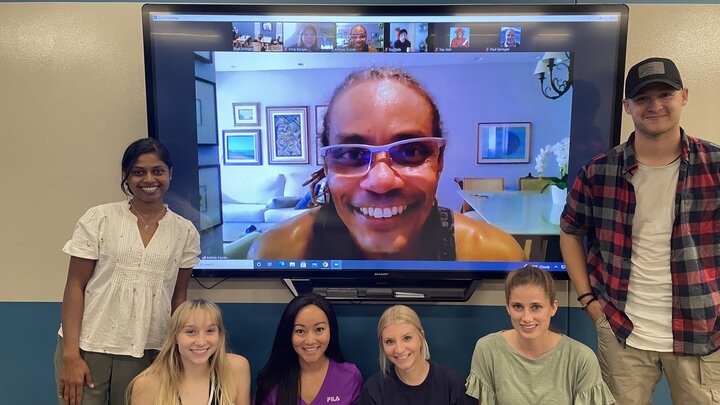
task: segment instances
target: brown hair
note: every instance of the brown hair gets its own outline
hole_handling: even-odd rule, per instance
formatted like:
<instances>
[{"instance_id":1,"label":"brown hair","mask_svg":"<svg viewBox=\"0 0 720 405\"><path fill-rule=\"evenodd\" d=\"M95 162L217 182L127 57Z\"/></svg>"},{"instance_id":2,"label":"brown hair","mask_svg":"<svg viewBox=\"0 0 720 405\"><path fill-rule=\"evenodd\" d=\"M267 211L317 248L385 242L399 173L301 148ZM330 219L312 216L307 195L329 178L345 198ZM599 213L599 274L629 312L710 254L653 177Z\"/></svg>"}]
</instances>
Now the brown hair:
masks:
<instances>
[{"instance_id":1,"label":"brown hair","mask_svg":"<svg viewBox=\"0 0 720 405\"><path fill-rule=\"evenodd\" d=\"M505 294L506 304L509 304L509 300L512 290L519 286L527 285L536 286L543 290L551 303L556 301L555 285L554 280L550 274L550 273L537 267L530 265L524 267L510 272L506 278L505 283Z\"/></svg>"}]
</instances>

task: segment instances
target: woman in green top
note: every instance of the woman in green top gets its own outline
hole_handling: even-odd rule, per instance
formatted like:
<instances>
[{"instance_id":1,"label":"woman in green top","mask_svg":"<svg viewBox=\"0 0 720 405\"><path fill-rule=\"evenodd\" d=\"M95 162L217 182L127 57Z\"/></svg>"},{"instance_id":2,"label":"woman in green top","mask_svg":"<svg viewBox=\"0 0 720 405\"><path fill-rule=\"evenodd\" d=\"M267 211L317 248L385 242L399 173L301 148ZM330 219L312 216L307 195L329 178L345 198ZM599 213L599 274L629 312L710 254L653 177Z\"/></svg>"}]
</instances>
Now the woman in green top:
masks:
<instances>
[{"instance_id":1,"label":"woman in green top","mask_svg":"<svg viewBox=\"0 0 720 405\"><path fill-rule=\"evenodd\" d=\"M607 385L603 382L599 365L594 353L590 348L566 336L549 330L550 321L557 311L558 303L555 295L554 282L550 274L536 267L528 266L509 273L505 283L506 307L514 329L493 333L478 340L472 359L471 370L466 382L467 394L479 400L481 405L546 404L604 405L615 403L614 399Z\"/></svg>"}]
</instances>

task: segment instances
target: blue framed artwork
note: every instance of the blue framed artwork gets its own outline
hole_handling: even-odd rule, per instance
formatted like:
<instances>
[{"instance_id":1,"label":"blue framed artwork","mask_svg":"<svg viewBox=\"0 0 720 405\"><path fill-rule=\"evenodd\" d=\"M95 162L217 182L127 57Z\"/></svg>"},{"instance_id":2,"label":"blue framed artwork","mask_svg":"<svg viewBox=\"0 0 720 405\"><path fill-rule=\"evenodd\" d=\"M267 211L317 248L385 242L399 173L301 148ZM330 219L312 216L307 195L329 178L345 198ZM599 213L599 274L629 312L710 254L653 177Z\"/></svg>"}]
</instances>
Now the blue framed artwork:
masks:
<instances>
[{"instance_id":1,"label":"blue framed artwork","mask_svg":"<svg viewBox=\"0 0 720 405\"><path fill-rule=\"evenodd\" d=\"M477 163L529 163L530 137L530 128L531 124L527 122L519 123L478 123Z\"/></svg>"},{"instance_id":2,"label":"blue framed artwork","mask_svg":"<svg viewBox=\"0 0 720 405\"><path fill-rule=\"evenodd\" d=\"M260 136L260 130L223 130L224 148L223 158L225 165L258 165L262 164Z\"/></svg>"},{"instance_id":3,"label":"blue framed artwork","mask_svg":"<svg viewBox=\"0 0 720 405\"><path fill-rule=\"evenodd\" d=\"M273 164L309 164L308 130L308 125L307 121L308 107L268 107L267 111L268 163Z\"/></svg>"}]
</instances>

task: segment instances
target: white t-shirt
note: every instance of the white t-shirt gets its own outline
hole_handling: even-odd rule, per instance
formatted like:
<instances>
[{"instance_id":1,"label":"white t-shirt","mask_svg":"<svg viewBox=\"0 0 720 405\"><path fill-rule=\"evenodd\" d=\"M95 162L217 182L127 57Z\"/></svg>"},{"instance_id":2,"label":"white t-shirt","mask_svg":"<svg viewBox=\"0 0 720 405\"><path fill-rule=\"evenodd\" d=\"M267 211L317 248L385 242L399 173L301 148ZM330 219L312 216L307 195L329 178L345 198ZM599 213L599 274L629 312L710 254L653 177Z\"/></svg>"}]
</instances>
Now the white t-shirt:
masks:
<instances>
[{"instance_id":1,"label":"white t-shirt","mask_svg":"<svg viewBox=\"0 0 720 405\"><path fill-rule=\"evenodd\" d=\"M631 181L635 190L636 204L633 222L631 269L626 306L624 311L633 323L633 330L626 341L629 346L639 349L666 352L673 352L672 319L672 284L670 264L672 226L675 219L675 198L680 160L676 159L672 164L660 167L651 167L640 164Z\"/></svg>"},{"instance_id":2,"label":"white t-shirt","mask_svg":"<svg viewBox=\"0 0 720 405\"><path fill-rule=\"evenodd\" d=\"M159 349L167 335L171 313L171 300L180 268L193 268L199 261L200 245L198 232L191 222L169 210L159 222L156 231L147 247L143 245L137 224L137 218L129 209L129 203L125 201L90 208L78 221L72 239L65 244L63 251L69 255L97 261L93 274L86 287L83 316L80 334L80 347L83 351L142 357L145 349ZM62 337L62 326L59 333Z\"/></svg>"}]
</instances>

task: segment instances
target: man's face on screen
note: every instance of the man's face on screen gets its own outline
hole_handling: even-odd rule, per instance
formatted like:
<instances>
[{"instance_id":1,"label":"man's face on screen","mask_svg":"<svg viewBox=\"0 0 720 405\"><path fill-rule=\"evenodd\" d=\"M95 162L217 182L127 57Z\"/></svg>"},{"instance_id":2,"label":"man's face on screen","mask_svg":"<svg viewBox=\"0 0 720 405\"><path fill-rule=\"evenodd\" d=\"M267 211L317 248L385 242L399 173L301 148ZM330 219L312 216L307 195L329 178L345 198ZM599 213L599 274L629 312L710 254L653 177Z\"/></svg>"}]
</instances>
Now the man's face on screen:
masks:
<instances>
[{"instance_id":1,"label":"man's face on screen","mask_svg":"<svg viewBox=\"0 0 720 405\"><path fill-rule=\"evenodd\" d=\"M514 30L510 29L506 31L506 44L509 46L515 46L516 42L516 35Z\"/></svg>"},{"instance_id":2,"label":"man's face on screen","mask_svg":"<svg viewBox=\"0 0 720 405\"><path fill-rule=\"evenodd\" d=\"M400 258L415 258L420 232L434 204L439 177L442 169L442 160L436 149L434 154L416 165L404 165L394 162L388 150L372 154L368 169L354 174L340 173L326 165L327 181L337 212L350 232L351 236L368 259ZM329 145L357 144L378 146L413 138L433 137L431 106L417 91L395 80L365 80L354 84L338 96L330 110L329 125Z\"/></svg>"},{"instance_id":3,"label":"man's face on screen","mask_svg":"<svg viewBox=\"0 0 720 405\"><path fill-rule=\"evenodd\" d=\"M357 49L362 50L367 46L367 31L363 26L357 25L351 28L351 46Z\"/></svg>"}]
</instances>

